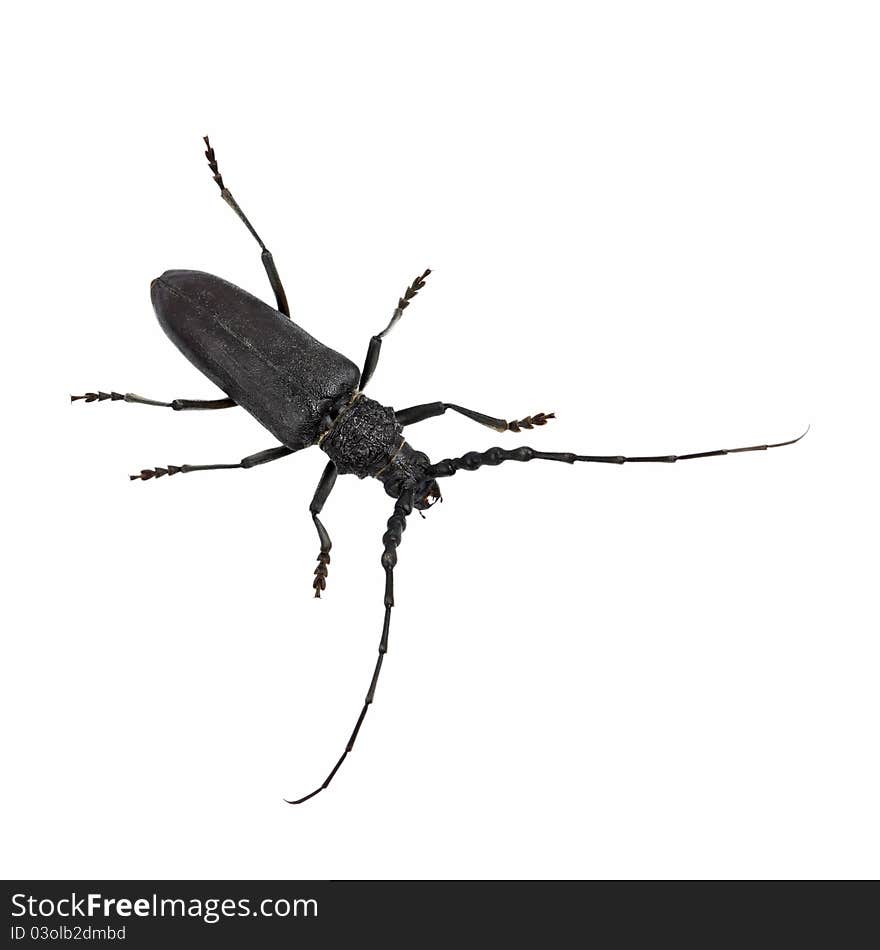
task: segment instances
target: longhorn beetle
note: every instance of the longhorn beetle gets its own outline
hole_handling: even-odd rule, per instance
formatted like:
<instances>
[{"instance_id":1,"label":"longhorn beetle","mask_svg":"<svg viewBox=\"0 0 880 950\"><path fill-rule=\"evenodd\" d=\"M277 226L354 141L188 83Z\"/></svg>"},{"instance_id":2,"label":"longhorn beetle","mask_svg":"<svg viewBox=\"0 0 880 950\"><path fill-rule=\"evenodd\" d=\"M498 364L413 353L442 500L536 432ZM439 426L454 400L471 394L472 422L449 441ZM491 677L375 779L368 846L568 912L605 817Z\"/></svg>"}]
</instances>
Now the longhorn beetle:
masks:
<instances>
[{"instance_id":1,"label":"longhorn beetle","mask_svg":"<svg viewBox=\"0 0 880 950\"><path fill-rule=\"evenodd\" d=\"M442 498L437 479L509 461L527 462L536 459L568 463L667 463L769 449L794 444L806 435L784 442L678 455L645 456L595 455L540 451L526 446L510 449L497 447L433 463L404 438L404 429L451 410L495 431L516 433L545 425L555 414L540 412L512 422L441 400L396 411L362 394L376 369L383 342L432 273L427 269L407 287L385 329L370 338L363 368L318 341L292 320L287 299L272 255L223 181L213 148L205 136L206 158L222 196L260 246L263 265L276 300L276 309L219 277L192 270L168 270L151 283L151 300L160 325L182 353L225 394L225 398L207 400L175 399L165 402L128 393L94 391L70 398L87 402L115 401L184 410L214 410L241 406L266 428L280 444L232 463L168 466L142 470L130 479L145 480L201 471L252 468L290 455L309 446L318 446L329 458L309 507L320 545L313 581L314 597L320 597L327 584L332 542L319 516L339 474L378 478L395 502L384 536L381 563L385 573L384 617L376 664L360 714L343 752L321 786L290 804L301 804L326 789L353 747L373 698L388 645L391 611L394 604L393 573L406 521L414 508L421 512Z\"/></svg>"}]
</instances>

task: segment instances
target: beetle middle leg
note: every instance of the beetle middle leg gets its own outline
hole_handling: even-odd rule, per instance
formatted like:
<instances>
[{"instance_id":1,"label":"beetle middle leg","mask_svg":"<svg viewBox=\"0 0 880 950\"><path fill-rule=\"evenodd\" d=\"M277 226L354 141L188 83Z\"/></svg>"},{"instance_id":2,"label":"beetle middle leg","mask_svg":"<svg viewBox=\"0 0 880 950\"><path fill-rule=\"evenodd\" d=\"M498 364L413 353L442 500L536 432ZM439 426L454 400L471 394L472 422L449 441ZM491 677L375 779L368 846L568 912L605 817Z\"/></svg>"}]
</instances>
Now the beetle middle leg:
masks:
<instances>
[{"instance_id":1,"label":"beetle middle leg","mask_svg":"<svg viewBox=\"0 0 880 950\"><path fill-rule=\"evenodd\" d=\"M555 414L541 412L532 416L528 416L520 420L509 421L491 416L453 404L437 402L410 407L394 413L401 426L411 425L424 420L442 415L448 410L452 410L480 424L501 432L519 432L523 429L529 429L546 424L548 420L555 418Z\"/></svg>"},{"instance_id":2,"label":"beetle middle leg","mask_svg":"<svg viewBox=\"0 0 880 950\"><path fill-rule=\"evenodd\" d=\"M169 402L160 401L144 397L131 393L122 394L112 391L110 393L100 391L96 392L88 392L82 395L70 395L71 402L82 400L88 403L97 401L102 402L107 400L169 408L177 411L188 410L209 410L235 407L237 403L229 398L206 400L174 399Z\"/></svg>"},{"instance_id":3,"label":"beetle middle leg","mask_svg":"<svg viewBox=\"0 0 880 950\"><path fill-rule=\"evenodd\" d=\"M290 317L290 311L285 292L272 255L226 186L220 173L218 165L214 151L210 144L208 136L203 136L206 148L205 155L207 159L215 181L220 189L221 195L242 221L261 248L261 259L276 299L277 309L286 316Z\"/></svg>"},{"instance_id":4,"label":"beetle middle leg","mask_svg":"<svg viewBox=\"0 0 880 950\"><path fill-rule=\"evenodd\" d=\"M185 464L181 466L167 465L169 466L143 470L138 474L129 476L131 480L148 480L166 475L184 474L197 471L236 469L247 469L279 459L293 454L294 450L284 446L279 446L245 457L237 463L225 463L202 465L191 465Z\"/></svg>"},{"instance_id":5,"label":"beetle middle leg","mask_svg":"<svg viewBox=\"0 0 880 950\"><path fill-rule=\"evenodd\" d=\"M320 545L320 551L317 559L318 565L314 572L315 576L313 584L315 598L320 598L321 591L325 590L332 543L328 533L318 516L335 484L338 472L335 462L331 460L327 464L323 472L311 503L309 509L319 537Z\"/></svg>"}]
</instances>

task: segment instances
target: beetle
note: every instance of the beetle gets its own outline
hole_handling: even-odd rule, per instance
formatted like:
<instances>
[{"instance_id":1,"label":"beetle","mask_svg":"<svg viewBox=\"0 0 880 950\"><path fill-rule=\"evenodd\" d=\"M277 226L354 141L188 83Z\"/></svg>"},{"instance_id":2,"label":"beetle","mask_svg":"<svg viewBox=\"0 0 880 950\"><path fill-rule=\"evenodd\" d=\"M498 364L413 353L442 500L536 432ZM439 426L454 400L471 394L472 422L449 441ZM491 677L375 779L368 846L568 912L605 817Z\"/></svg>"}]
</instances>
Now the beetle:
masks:
<instances>
[{"instance_id":1,"label":"beetle","mask_svg":"<svg viewBox=\"0 0 880 950\"><path fill-rule=\"evenodd\" d=\"M71 397L71 401L99 402L114 401L170 408L175 411L216 410L240 406L272 433L279 444L233 463L169 465L140 471L130 479L143 481L199 471L254 468L315 445L329 457L309 507L320 548L312 584L317 599L327 587L332 541L319 516L339 474L377 478L395 502L383 536L381 563L385 573L384 614L377 659L363 705L345 749L322 784L307 795L287 802L299 805L326 789L351 751L374 698L388 643L394 596L393 573L407 519L414 509L421 513L442 498L437 479L510 461L544 460L568 463L668 463L770 449L795 444L807 434L783 442L676 455L646 456L594 455L539 451L524 445L510 450L498 447L432 463L427 455L411 446L403 430L451 410L498 432L518 432L544 426L555 414L540 412L512 422L451 403L437 401L394 411L363 394L376 369L383 341L424 286L431 271L426 269L405 291L385 328L370 339L362 368L343 355L322 344L294 322L273 256L223 181L210 139L205 135L205 156L222 196L260 246L262 262L275 298L275 308L219 277L193 270L169 270L151 282L151 301L162 329L192 364L225 393L225 398L156 400L134 394L98 391Z\"/></svg>"}]
</instances>

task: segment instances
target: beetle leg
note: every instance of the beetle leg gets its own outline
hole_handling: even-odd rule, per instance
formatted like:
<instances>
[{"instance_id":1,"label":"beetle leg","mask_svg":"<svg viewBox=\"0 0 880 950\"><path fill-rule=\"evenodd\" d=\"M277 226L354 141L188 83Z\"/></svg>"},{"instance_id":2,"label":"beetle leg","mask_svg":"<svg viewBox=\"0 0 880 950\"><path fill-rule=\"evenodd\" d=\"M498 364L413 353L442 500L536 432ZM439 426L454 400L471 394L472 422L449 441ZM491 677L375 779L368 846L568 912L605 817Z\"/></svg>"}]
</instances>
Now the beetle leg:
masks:
<instances>
[{"instance_id":1,"label":"beetle leg","mask_svg":"<svg viewBox=\"0 0 880 950\"><path fill-rule=\"evenodd\" d=\"M391 319L385 329L371 338L359 384L359 390L363 390L366 386L373 374L377 365L383 339L391 330L401 317L403 312L418 293L425 285L426 278L431 274L430 269L426 269L423 274L415 279L399 300Z\"/></svg>"},{"instance_id":2,"label":"beetle leg","mask_svg":"<svg viewBox=\"0 0 880 950\"><path fill-rule=\"evenodd\" d=\"M115 392L88 392L82 395L70 395L71 402L82 400L88 403L98 401L124 401L129 403L171 408L175 410L204 410L230 408L237 405L234 400L227 398L208 400L175 399L170 402L165 402L151 399L131 393L122 394Z\"/></svg>"},{"instance_id":3,"label":"beetle leg","mask_svg":"<svg viewBox=\"0 0 880 950\"><path fill-rule=\"evenodd\" d=\"M548 420L556 418L554 413L538 413L517 421L507 421L503 419L489 416L457 405L439 402L414 406L394 413L401 426L411 425L443 414L448 410L452 410L471 419L476 422L500 432L519 432L523 429L529 429L546 424Z\"/></svg>"},{"instance_id":4,"label":"beetle leg","mask_svg":"<svg viewBox=\"0 0 880 950\"><path fill-rule=\"evenodd\" d=\"M206 148L205 155L207 159L215 181L220 189L223 198L235 212L261 247L261 259L276 299L277 309L286 316L290 317L290 311L285 292L273 259L272 255L241 209L230 191L226 188L219 170L214 151L210 144L208 136L203 136Z\"/></svg>"},{"instance_id":5,"label":"beetle leg","mask_svg":"<svg viewBox=\"0 0 880 950\"><path fill-rule=\"evenodd\" d=\"M758 445L729 449L723 449L678 455L642 456L637 457L576 455L572 453L550 452L543 452L524 446L511 450L496 447L484 452L470 452L458 458L446 459L430 467L430 475L435 478L451 476L461 470L473 471L486 465L495 466L510 460L525 462L537 459L556 461L571 464L578 462L590 462L615 464L634 463L672 463L679 461L764 450L791 445L801 440L807 434L808 428L803 434L794 439L779 443Z\"/></svg>"},{"instance_id":6,"label":"beetle leg","mask_svg":"<svg viewBox=\"0 0 880 950\"><path fill-rule=\"evenodd\" d=\"M285 446L279 446L245 457L237 463L227 463L204 465L190 465L158 467L153 469L144 469L138 474L129 476L131 480L148 480L166 475L186 474L190 472L229 469L247 469L288 456L295 451Z\"/></svg>"},{"instance_id":7,"label":"beetle leg","mask_svg":"<svg viewBox=\"0 0 880 950\"><path fill-rule=\"evenodd\" d=\"M314 572L315 576L313 584L315 598L320 598L322 591L326 589L326 582L332 544L328 533L318 516L335 484L338 472L336 465L331 459L326 465L309 508L314 523L318 533L320 544L320 551L317 559L318 565Z\"/></svg>"}]
</instances>

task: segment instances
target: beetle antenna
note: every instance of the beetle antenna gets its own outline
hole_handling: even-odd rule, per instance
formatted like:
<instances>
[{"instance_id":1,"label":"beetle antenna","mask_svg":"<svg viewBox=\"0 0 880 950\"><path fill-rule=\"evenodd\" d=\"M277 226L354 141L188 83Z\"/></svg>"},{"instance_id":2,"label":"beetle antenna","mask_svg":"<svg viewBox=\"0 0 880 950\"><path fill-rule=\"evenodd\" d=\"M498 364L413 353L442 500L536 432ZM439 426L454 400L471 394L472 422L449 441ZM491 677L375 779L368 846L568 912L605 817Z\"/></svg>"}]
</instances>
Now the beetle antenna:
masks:
<instances>
[{"instance_id":1,"label":"beetle antenna","mask_svg":"<svg viewBox=\"0 0 880 950\"><path fill-rule=\"evenodd\" d=\"M619 455L609 456L577 455L573 453L544 452L525 446L510 450L496 447L483 452L469 452L461 457L446 459L431 467L430 473L433 478L448 477L461 470L472 471L487 465L494 466L512 460L523 462L539 459L568 463L587 462L619 464L630 463L673 463L680 461L771 449L796 444L809 432L809 428L795 439L777 443L708 451L679 455L642 456L628 457Z\"/></svg>"},{"instance_id":2,"label":"beetle antenna","mask_svg":"<svg viewBox=\"0 0 880 950\"><path fill-rule=\"evenodd\" d=\"M409 490L397 500L392 514L387 523L387 529L383 537L384 550L381 561L386 577L384 599L385 611L382 632L378 648L378 657L364 703L351 735L342 754L322 784L309 794L297 800L284 800L290 804L302 804L327 788L348 755L352 750L368 710L373 701L380 673L388 646L391 610L394 605L393 582L393 571L397 561L397 548L401 542L403 533L406 527L406 519L413 510L414 496L413 490Z\"/></svg>"}]
</instances>

